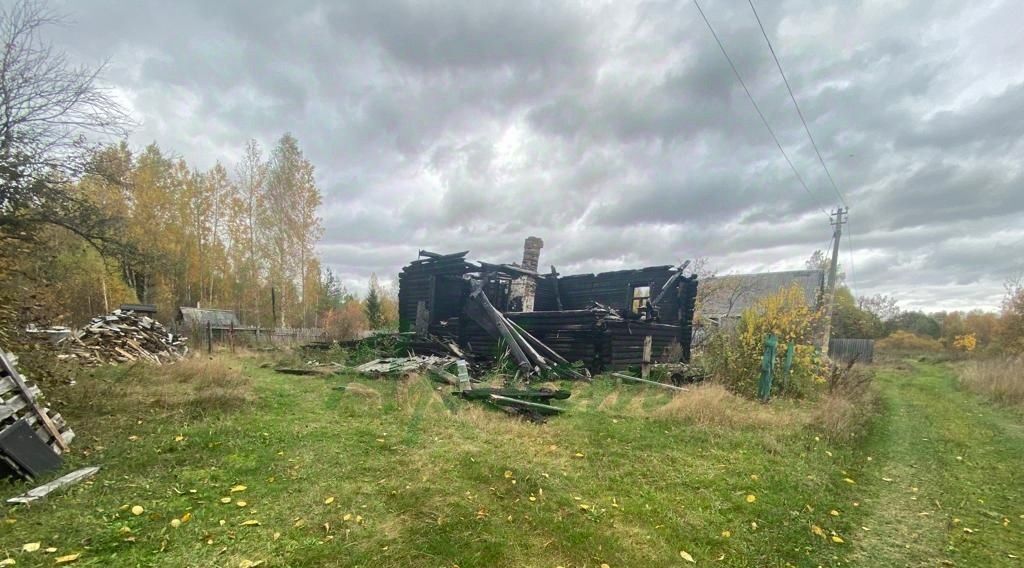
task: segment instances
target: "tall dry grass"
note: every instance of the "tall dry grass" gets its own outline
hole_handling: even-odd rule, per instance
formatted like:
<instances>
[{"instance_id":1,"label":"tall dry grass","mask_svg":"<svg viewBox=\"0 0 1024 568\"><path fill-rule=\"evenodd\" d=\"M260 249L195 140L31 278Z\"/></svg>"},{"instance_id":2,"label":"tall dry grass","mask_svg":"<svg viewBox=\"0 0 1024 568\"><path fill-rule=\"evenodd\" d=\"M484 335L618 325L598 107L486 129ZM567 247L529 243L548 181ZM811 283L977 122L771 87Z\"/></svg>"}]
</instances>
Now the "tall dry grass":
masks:
<instances>
[{"instance_id":1,"label":"tall dry grass","mask_svg":"<svg viewBox=\"0 0 1024 568\"><path fill-rule=\"evenodd\" d=\"M969 390L982 395L1000 404L1011 406L1024 406L1024 357L1015 357L972 361L964 362L959 369L960 384Z\"/></svg>"},{"instance_id":2,"label":"tall dry grass","mask_svg":"<svg viewBox=\"0 0 1024 568\"><path fill-rule=\"evenodd\" d=\"M241 372L238 362L219 357L194 356L175 363L161 366L144 364L96 369L78 379L77 384L60 387L58 394L68 414L91 417L99 415L118 416L167 416L178 414L197 416L210 413L237 410L256 399L251 380Z\"/></svg>"},{"instance_id":3,"label":"tall dry grass","mask_svg":"<svg viewBox=\"0 0 1024 568\"><path fill-rule=\"evenodd\" d=\"M709 383L678 394L662 407L654 411L655 416L680 419L704 427L734 428L748 426L780 428L794 426L803 422L805 416L791 408L778 408L751 400L735 394L721 384Z\"/></svg>"}]
</instances>

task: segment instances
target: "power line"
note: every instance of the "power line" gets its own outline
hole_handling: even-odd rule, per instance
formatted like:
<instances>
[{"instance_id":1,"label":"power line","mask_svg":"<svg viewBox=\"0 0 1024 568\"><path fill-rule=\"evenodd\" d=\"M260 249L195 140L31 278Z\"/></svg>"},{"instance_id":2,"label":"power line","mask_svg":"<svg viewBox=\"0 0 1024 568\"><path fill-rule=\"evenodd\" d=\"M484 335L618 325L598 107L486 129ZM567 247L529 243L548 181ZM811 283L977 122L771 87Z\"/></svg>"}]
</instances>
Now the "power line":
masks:
<instances>
[{"instance_id":1,"label":"power line","mask_svg":"<svg viewBox=\"0 0 1024 568\"><path fill-rule=\"evenodd\" d=\"M814 193L809 188L795 167L766 118L741 76L733 61L727 52L723 44L704 13L697 0L693 0L694 4L698 10L702 18L729 64L732 70L772 138L802 187L808 194L814 197ZM829 213L823 208L821 208L822 212L826 215Z\"/></svg>"},{"instance_id":2,"label":"power line","mask_svg":"<svg viewBox=\"0 0 1024 568\"><path fill-rule=\"evenodd\" d=\"M792 89L784 73L780 62L768 37L766 31L753 3L753 0L747 0L750 6L782 78L802 124L820 163L822 166L831 185L839 198L840 202L844 206L848 206L842 194L838 188L825 162L813 137L803 114L796 100Z\"/></svg>"}]
</instances>

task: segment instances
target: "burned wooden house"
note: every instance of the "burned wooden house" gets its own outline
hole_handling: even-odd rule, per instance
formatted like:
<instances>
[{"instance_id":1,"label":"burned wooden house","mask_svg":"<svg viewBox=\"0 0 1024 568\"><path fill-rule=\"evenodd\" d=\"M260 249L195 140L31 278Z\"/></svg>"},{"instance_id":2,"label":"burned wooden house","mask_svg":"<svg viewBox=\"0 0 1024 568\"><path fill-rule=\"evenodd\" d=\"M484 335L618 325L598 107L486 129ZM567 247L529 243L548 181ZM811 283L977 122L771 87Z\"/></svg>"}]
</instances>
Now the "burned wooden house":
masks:
<instances>
[{"instance_id":1,"label":"burned wooden house","mask_svg":"<svg viewBox=\"0 0 1024 568\"><path fill-rule=\"evenodd\" d=\"M685 362L689 360L697 276L684 276L683 269L668 265L593 274L559 275L553 266L550 273L537 272L542 241L532 236L526 240L522 264L497 264L467 261L468 251L446 255L420 250L420 257L404 268L399 277L399 317L401 330L445 338L475 355L485 357L497 355L504 326L546 348L570 362L580 361L592 372L623 369L646 362ZM504 323L488 316L488 311L501 314Z\"/></svg>"}]
</instances>

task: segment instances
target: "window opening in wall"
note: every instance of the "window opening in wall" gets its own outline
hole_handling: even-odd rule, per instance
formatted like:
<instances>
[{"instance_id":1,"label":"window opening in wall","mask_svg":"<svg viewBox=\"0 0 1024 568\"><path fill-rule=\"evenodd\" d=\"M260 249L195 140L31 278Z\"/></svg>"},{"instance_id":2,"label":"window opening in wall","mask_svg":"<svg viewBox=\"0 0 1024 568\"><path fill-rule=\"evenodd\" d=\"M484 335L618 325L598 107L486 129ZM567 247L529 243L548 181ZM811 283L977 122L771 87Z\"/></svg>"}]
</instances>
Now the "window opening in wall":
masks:
<instances>
[{"instance_id":1,"label":"window opening in wall","mask_svg":"<svg viewBox=\"0 0 1024 568\"><path fill-rule=\"evenodd\" d=\"M633 285L632 290L631 311L633 314L642 315L647 313L647 305L651 297L651 287L648 285Z\"/></svg>"}]
</instances>

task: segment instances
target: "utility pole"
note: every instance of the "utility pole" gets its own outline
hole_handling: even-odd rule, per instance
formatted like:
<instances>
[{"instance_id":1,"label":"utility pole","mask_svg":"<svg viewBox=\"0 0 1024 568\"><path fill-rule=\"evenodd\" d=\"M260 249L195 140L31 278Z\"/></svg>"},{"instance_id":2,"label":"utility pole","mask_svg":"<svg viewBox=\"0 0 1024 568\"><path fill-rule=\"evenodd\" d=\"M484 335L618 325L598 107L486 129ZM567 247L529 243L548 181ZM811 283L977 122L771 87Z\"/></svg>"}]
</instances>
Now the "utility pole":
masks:
<instances>
[{"instance_id":1,"label":"utility pole","mask_svg":"<svg viewBox=\"0 0 1024 568\"><path fill-rule=\"evenodd\" d=\"M842 225L847 222L849 208L839 207L830 215L832 219L831 224L834 228L833 239L833 248L826 285L826 310L822 338L822 350L827 354L830 340L837 271Z\"/></svg>"}]
</instances>

